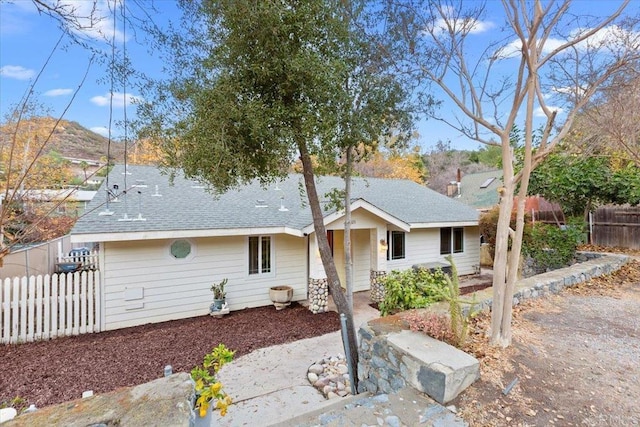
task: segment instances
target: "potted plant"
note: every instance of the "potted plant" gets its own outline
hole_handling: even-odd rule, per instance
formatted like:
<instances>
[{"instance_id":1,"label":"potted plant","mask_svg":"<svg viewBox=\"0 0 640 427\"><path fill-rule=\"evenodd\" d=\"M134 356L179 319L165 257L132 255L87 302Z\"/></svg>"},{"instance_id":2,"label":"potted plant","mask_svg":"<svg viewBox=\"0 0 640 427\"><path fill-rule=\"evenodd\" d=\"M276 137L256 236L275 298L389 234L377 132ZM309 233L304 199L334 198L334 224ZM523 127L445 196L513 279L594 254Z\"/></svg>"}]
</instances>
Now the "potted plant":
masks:
<instances>
[{"instance_id":1,"label":"potted plant","mask_svg":"<svg viewBox=\"0 0 640 427\"><path fill-rule=\"evenodd\" d=\"M211 422L211 416L213 409L219 409L222 416L226 415L227 409L231 403L231 399L222 389L222 384L218 382L215 376L221 367L232 360L235 352L228 349L224 344L220 344L212 349L211 353L205 355L202 366L197 366L192 369L191 373L191 377L195 383L195 395L193 399L194 419L194 427L210 426Z\"/></svg>"},{"instance_id":2,"label":"potted plant","mask_svg":"<svg viewBox=\"0 0 640 427\"><path fill-rule=\"evenodd\" d=\"M225 277L221 282L213 283L210 288L213 294L214 301L210 308L212 312L214 311L218 311L222 309L225 303L226 295L225 286L229 280Z\"/></svg>"}]
</instances>

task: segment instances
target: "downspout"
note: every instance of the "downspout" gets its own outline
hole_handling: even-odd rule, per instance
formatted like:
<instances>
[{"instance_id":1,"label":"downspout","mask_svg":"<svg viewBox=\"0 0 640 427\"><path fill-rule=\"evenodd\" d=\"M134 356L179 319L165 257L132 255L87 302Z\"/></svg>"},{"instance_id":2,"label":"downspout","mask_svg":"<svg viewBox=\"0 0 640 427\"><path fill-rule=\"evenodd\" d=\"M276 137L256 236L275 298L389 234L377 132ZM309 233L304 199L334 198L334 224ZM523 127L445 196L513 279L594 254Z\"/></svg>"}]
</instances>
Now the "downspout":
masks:
<instances>
[{"instance_id":1,"label":"downspout","mask_svg":"<svg viewBox=\"0 0 640 427\"><path fill-rule=\"evenodd\" d=\"M306 297L309 302L310 297L309 293L310 273L310 244L309 235L305 232L304 236L306 240Z\"/></svg>"},{"instance_id":2,"label":"downspout","mask_svg":"<svg viewBox=\"0 0 640 427\"><path fill-rule=\"evenodd\" d=\"M99 305L99 310L98 310L100 318L99 327L99 331L106 331L106 307L105 300L106 296L105 271L105 263L106 247L105 242L99 242L99 258L98 262L99 268L99 280L98 282L100 287L99 298L97 302Z\"/></svg>"}]
</instances>

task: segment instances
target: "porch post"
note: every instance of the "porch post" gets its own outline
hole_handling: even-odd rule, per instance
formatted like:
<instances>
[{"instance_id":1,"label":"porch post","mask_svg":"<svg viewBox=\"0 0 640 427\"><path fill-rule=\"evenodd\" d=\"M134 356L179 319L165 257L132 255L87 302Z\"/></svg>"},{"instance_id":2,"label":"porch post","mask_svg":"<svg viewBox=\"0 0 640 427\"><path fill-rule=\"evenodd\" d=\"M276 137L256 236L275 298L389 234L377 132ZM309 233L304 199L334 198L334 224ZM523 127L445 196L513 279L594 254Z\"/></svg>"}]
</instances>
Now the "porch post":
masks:
<instances>
[{"instance_id":1,"label":"porch post","mask_svg":"<svg viewBox=\"0 0 640 427\"><path fill-rule=\"evenodd\" d=\"M308 288L309 308L314 314L328 312L328 282L320 256L317 241L315 237L315 232L308 237L309 243L308 247L309 253L308 252L309 267Z\"/></svg>"},{"instance_id":2,"label":"porch post","mask_svg":"<svg viewBox=\"0 0 640 427\"><path fill-rule=\"evenodd\" d=\"M370 262L371 266L370 277L370 296L372 301L379 302L384 299L384 287L383 287L380 279L386 275L387 263L386 257L388 244L387 240L387 232L386 227L377 227L370 230Z\"/></svg>"}]
</instances>

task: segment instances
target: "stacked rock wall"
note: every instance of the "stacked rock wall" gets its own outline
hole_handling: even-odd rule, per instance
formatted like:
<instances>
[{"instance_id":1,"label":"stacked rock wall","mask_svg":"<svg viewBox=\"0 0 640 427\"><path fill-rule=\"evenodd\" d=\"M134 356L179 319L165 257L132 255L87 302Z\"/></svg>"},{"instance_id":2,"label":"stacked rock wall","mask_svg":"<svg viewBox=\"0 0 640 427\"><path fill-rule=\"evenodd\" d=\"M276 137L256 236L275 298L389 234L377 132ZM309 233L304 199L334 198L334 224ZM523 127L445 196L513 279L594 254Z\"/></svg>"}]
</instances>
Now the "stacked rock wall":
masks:
<instances>
[{"instance_id":1,"label":"stacked rock wall","mask_svg":"<svg viewBox=\"0 0 640 427\"><path fill-rule=\"evenodd\" d=\"M382 279L387 275L386 271L380 271L370 270L370 297L373 302L380 302L384 300L385 292L384 287L382 283Z\"/></svg>"},{"instance_id":2,"label":"stacked rock wall","mask_svg":"<svg viewBox=\"0 0 640 427\"><path fill-rule=\"evenodd\" d=\"M320 279L315 279L309 278L309 308L314 314L323 313L328 311L328 282L326 278Z\"/></svg>"}]
</instances>

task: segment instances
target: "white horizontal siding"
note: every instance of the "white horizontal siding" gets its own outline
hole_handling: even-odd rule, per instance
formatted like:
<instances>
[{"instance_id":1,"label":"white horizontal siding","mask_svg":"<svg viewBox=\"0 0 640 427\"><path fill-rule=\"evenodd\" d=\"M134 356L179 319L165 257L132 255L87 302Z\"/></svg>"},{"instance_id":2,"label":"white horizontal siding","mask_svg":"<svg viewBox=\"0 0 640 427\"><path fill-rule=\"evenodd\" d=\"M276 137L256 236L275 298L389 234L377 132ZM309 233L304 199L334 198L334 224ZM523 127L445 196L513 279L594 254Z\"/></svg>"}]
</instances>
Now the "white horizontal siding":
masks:
<instances>
[{"instance_id":1,"label":"white horizontal siding","mask_svg":"<svg viewBox=\"0 0 640 427\"><path fill-rule=\"evenodd\" d=\"M226 289L230 309L235 310L272 304L267 293L270 286L289 285L294 287L294 300L306 300L306 240L292 236L279 235L272 236L273 252L273 273L266 275L248 275L247 238L242 236L232 237L189 239L192 244L192 254L185 259L177 260L170 255L169 248L172 240L156 240L104 243L104 293L106 330L154 322L158 322L207 314L213 299L210 287L212 283L228 278ZM143 288L143 298L130 301L124 301L124 291L133 288ZM141 308L132 308L141 304Z\"/></svg>"},{"instance_id":2,"label":"white horizontal siding","mask_svg":"<svg viewBox=\"0 0 640 427\"><path fill-rule=\"evenodd\" d=\"M381 219L364 209L360 208L355 210L351 213L351 230L360 229L366 229L375 228L381 224ZM340 217L340 218L326 225L326 229L331 230L344 230L344 217Z\"/></svg>"},{"instance_id":3,"label":"white horizontal siding","mask_svg":"<svg viewBox=\"0 0 640 427\"><path fill-rule=\"evenodd\" d=\"M362 291L370 289L370 277L371 253L369 241L370 230L352 230L353 259L354 287L354 291Z\"/></svg>"},{"instance_id":4,"label":"white horizontal siding","mask_svg":"<svg viewBox=\"0 0 640 427\"><path fill-rule=\"evenodd\" d=\"M411 268L414 264L430 262L439 262L446 263L445 256L440 254L440 228L430 229L417 229L405 234L405 258L397 260L387 260L387 271L398 270L402 271ZM454 254L454 262L458 270L459 275L473 274L474 270L473 266L479 263L480 244L479 231L479 227L464 227L464 251L461 253Z\"/></svg>"}]
</instances>

